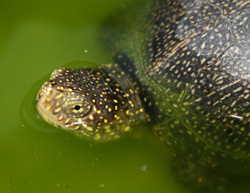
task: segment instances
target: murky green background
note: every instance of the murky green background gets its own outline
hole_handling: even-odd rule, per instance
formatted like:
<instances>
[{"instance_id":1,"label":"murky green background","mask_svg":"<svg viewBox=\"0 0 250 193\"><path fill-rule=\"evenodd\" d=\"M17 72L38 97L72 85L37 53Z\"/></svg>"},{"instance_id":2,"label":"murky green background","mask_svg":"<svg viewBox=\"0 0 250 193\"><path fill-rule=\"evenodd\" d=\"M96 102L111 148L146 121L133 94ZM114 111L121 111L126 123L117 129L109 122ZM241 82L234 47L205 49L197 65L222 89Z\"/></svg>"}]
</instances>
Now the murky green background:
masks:
<instances>
[{"instance_id":1,"label":"murky green background","mask_svg":"<svg viewBox=\"0 0 250 193\"><path fill-rule=\"evenodd\" d=\"M151 131L137 132L128 136L121 140L103 144L94 143L80 139L66 132L60 132L56 129L51 127L44 131L32 122L28 123L22 119L21 113L22 109L22 102L31 88L36 91L33 85L43 77L58 67L75 60L82 60L89 61L99 64L111 62L111 59L104 48L98 43L98 26L112 13L120 9L126 9L134 0L104 0L36 1L27 0L21 1L16 0L10 1L0 1L0 63L1 67L0 86L1 90L0 101L1 113L0 118L1 122L0 131L0 193L7 193L23 192L27 193L62 192L69 192L73 193L84 192L92 193L97 192L118 193L137 192L179 192L180 187L175 182L169 171L171 166L167 148L153 135ZM30 97L30 106L35 105L35 98ZM36 116L35 109L29 109L31 115Z\"/></svg>"},{"instance_id":2,"label":"murky green background","mask_svg":"<svg viewBox=\"0 0 250 193\"><path fill-rule=\"evenodd\" d=\"M120 140L108 143L95 143L81 139L40 122L33 121L37 114L35 110L35 95L39 87L37 82L50 73L55 69L63 65L76 60L89 61L98 64L108 63L112 61L108 53L100 44L98 40L99 27L110 14L120 9L125 9L136 0L111 0L105 1L101 0L37 1L26 0L22 1L15 0L11 1L0 1L0 63L1 67L0 86L1 90L0 101L1 112L0 117L1 122L0 131L0 193L17 193L21 192L30 193L58 192L62 193L66 192L75 193L81 192L96 193L135 193L139 192L148 193L174 193L187 192L186 187L175 181L171 168L173 153L161 142L155 137L150 129L139 127L135 128L136 131ZM249 188L243 187L244 193ZM25 114L23 110L23 103L25 107Z\"/></svg>"}]
</instances>

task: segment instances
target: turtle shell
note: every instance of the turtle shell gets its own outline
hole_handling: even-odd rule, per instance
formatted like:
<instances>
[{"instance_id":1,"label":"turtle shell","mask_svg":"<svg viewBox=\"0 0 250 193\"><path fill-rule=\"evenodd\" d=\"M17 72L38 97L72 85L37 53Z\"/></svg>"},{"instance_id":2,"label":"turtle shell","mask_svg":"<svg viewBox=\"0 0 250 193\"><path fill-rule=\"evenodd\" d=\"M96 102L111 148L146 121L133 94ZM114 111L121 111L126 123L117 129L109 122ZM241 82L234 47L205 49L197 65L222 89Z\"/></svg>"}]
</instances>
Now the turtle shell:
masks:
<instances>
[{"instance_id":1,"label":"turtle shell","mask_svg":"<svg viewBox=\"0 0 250 193\"><path fill-rule=\"evenodd\" d=\"M175 147L181 154L202 164L234 169L237 161L248 163L250 158L250 79L250 11L250 2L241 0L212 0L206 1L184 0L152 0L142 9L134 9L138 16L132 14L126 15L108 33L111 37L106 39L112 40L110 45L116 62L127 72L135 85L140 88L140 96L156 132L166 143ZM132 19L126 18L130 15L134 15ZM245 163L244 167L249 166Z\"/></svg>"}]
</instances>

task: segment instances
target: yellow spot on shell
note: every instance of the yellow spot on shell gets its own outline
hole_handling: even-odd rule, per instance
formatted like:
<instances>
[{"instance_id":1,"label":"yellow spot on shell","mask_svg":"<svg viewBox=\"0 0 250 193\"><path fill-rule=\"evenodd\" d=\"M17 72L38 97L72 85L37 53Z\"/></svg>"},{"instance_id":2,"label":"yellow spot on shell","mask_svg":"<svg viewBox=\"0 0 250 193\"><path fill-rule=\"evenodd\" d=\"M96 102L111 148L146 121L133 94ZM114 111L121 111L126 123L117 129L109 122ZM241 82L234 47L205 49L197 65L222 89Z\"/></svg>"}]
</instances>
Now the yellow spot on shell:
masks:
<instances>
[{"instance_id":1,"label":"yellow spot on shell","mask_svg":"<svg viewBox=\"0 0 250 193\"><path fill-rule=\"evenodd\" d=\"M89 119L92 120L94 119L93 115L89 115Z\"/></svg>"}]
</instances>

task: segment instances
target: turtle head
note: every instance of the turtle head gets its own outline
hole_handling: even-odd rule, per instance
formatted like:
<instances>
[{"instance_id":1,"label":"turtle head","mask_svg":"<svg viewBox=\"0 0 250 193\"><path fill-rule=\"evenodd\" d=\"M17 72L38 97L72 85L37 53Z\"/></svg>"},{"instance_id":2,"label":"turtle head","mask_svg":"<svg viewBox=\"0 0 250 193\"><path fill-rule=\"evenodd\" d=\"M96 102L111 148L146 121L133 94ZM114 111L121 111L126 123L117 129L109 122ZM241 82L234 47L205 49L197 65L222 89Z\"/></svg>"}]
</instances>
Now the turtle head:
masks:
<instances>
[{"instance_id":1,"label":"turtle head","mask_svg":"<svg viewBox=\"0 0 250 193\"><path fill-rule=\"evenodd\" d=\"M141 103L136 90L128 79L121 71L115 70L111 70L111 64L104 67L79 69L71 69L61 68L57 69L52 73L49 81L44 83L37 96L37 109L40 115L49 123L57 127L73 132L78 135L87 137L91 139L105 141L120 137L122 133L130 130L130 125L144 118L144 114Z\"/></svg>"}]
</instances>

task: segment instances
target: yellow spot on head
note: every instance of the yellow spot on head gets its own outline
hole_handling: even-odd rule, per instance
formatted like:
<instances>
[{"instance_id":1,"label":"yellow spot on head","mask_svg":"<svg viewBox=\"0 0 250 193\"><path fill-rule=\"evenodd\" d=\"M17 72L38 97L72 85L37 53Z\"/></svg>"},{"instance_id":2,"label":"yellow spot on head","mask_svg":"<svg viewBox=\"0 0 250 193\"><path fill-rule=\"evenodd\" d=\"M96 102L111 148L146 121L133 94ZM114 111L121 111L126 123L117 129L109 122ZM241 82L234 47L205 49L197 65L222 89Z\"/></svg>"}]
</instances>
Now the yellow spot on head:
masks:
<instances>
[{"instance_id":1,"label":"yellow spot on head","mask_svg":"<svg viewBox=\"0 0 250 193\"><path fill-rule=\"evenodd\" d=\"M55 108L54 112L57 113L61 110L61 107L60 107L56 109Z\"/></svg>"},{"instance_id":2,"label":"yellow spot on head","mask_svg":"<svg viewBox=\"0 0 250 193\"><path fill-rule=\"evenodd\" d=\"M67 124L70 120L70 118L69 118L65 120L64 123L65 124Z\"/></svg>"},{"instance_id":3,"label":"yellow spot on head","mask_svg":"<svg viewBox=\"0 0 250 193\"><path fill-rule=\"evenodd\" d=\"M93 128L89 126L88 126L85 128L89 131L93 131Z\"/></svg>"},{"instance_id":4,"label":"yellow spot on head","mask_svg":"<svg viewBox=\"0 0 250 193\"><path fill-rule=\"evenodd\" d=\"M63 94L61 93L59 94L54 98L58 99L61 98Z\"/></svg>"},{"instance_id":5,"label":"yellow spot on head","mask_svg":"<svg viewBox=\"0 0 250 193\"><path fill-rule=\"evenodd\" d=\"M49 111L51 108L50 104L49 106L46 106L46 109Z\"/></svg>"},{"instance_id":6,"label":"yellow spot on head","mask_svg":"<svg viewBox=\"0 0 250 193\"><path fill-rule=\"evenodd\" d=\"M63 116L62 114L58 119L60 122L62 120Z\"/></svg>"},{"instance_id":7,"label":"yellow spot on head","mask_svg":"<svg viewBox=\"0 0 250 193\"><path fill-rule=\"evenodd\" d=\"M48 102L48 104L51 100L51 98L49 96L47 99L46 97L46 102Z\"/></svg>"},{"instance_id":8,"label":"yellow spot on head","mask_svg":"<svg viewBox=\"0 0 250 193\"><path fill-rule=\"evenodd\" d=\"M76 125L74 129L79 129L80 127L78 124L77 127Z\"/></svg>"}]
</instances>

